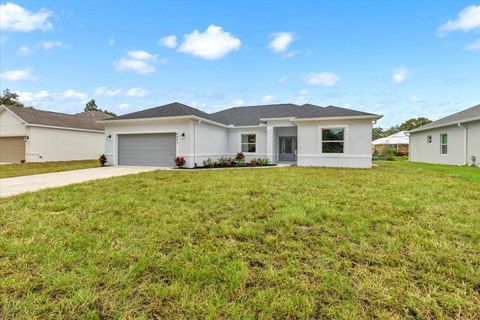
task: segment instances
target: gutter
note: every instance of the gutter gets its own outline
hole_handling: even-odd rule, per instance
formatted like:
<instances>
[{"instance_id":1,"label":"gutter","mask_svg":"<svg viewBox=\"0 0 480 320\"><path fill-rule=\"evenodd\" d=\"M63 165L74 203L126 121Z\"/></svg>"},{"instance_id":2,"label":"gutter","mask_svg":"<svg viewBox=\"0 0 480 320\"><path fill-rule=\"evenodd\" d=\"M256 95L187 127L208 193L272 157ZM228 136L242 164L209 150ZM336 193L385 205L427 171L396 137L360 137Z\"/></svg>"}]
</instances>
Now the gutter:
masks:
<instances>
[{"instance_id":1,"label":"gutter","mask_svg":"<svg viewBox=\"0 0 480 320\"><path fill-rule=\"evenodd\" d=\"M318 121L339 120L345 120L368 119L377 120L383 117L383 115L369 115L365 116L353 116L333 117L328 117L308 118L296 118L291 121L295 122L299 122Z\"/></svg>"}]
</instances>

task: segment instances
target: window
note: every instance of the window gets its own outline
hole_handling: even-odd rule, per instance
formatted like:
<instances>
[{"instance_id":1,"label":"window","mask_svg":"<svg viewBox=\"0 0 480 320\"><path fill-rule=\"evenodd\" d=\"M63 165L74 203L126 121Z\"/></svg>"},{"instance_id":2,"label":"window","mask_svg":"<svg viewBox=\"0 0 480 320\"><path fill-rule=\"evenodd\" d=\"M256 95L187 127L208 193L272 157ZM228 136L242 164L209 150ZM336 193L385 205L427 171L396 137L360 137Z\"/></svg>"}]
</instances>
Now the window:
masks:
<instances>
[{"instance_id":1,"label":"window","mask_svg":"<svg viewBox=\"0 0 480 320\"><path fill-rule=\"evenodd\" d=\"M427 143L432 143L432 137L433 136L429 135L427 137Z\"/></svg>"},{"instance_id":2,"label":"window","mask_svg":"<svg viewBox=\"0 0 480 320\"><path fill-rule=\"evenodd\" d=\"M247 152L252 153L256 152L256 135L254 134L242 134L241 137L241 148L242 152Z\"/></svg>"},{"instance_id":3,"label":"window","mask_svg":"<svg viewBox=\"0 0 480 320\"><path fill-rule=\"evenodd\" d=\"M344 128L333 128L331 129L322 129L322 153L344 153Z\"/></svg>"},{"instance_id":4,"label":"window","mask_svg":"<svg viewBox=\"0 0 480 320\"><path fill-rule=\"evenodd\" d=\"M447 134L442 134L440 135L441 147L441 154L447 154L448 150L448 138Z\"/></svg>"}]
</instances>

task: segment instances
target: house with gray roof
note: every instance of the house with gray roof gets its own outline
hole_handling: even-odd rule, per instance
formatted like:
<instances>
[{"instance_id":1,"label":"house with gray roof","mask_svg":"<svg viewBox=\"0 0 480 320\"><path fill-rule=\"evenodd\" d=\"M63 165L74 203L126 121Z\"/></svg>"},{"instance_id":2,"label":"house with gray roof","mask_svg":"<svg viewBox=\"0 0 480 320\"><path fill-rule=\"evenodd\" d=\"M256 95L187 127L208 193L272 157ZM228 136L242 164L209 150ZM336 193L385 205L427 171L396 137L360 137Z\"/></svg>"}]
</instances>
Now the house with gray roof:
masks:
<instances>
[{"instance_id":1,"label":"house with gray roof","mask_svg":"<svg viewBox=\"0 0 480 320\"><path fill-rule=\"evenodd\" d=\"M104 152L104 125L96 121L107 119L112 116L96 111L84 112L76 114L69 114L40 110L29 107L6 106L2 105L0 109L0 163L62 161L96 159Z\"/></svg>"},{"instance_id":2,"label":"house with gray roof","mask_svg":"<svg viewBox=\"0 0 480 320\"><path fill-rule=\"evenodd\" d=\"M410 161L442 164L461 165L474 164L480 166L480 104L472 107L458 112L423 126L410 131Z\"/></svg>"},{"instance_id":3,"label":"house with gray roof","mask_svg":"<svg viewBox=\"0 0 480 320\"><path fill-rule=\"evenodd\" d=\"M367 168L371 168L371 141L372 123L382 117L381 115L332 106L323 107L310 104L299 105L293 104L282 104L236 107L213 113L207 113L180 103L176 102L100 121L105 127L105 154L110 165L174 166L174 157L181 156L185 158L187 167L201 166L206 159L216 160L221 157L234 157L239 151L245 154L247 162L253 158L267 158L274 163L288 163L303 166L325 166Z\"/></svg>"}]
</instances>

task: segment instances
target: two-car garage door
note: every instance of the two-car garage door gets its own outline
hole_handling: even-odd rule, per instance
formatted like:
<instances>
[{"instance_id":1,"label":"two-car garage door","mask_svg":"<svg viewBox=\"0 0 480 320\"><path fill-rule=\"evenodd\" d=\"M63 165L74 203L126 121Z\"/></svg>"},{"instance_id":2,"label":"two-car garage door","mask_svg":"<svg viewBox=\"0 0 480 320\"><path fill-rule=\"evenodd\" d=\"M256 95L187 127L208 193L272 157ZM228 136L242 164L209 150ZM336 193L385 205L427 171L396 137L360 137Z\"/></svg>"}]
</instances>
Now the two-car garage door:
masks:
<instances>
[{"instance_id":1,"label":"two-car garage door","mask_svg":"<svg viewBox=\"0 0 480 320\"><path fill-rule=\"evenodd\" d=\"M176 133L157 133L155 134L124 134L118 135L118 165L160 166L170 167L174 166L174 160L176 156Z\"/></svg>"}]
</instances>

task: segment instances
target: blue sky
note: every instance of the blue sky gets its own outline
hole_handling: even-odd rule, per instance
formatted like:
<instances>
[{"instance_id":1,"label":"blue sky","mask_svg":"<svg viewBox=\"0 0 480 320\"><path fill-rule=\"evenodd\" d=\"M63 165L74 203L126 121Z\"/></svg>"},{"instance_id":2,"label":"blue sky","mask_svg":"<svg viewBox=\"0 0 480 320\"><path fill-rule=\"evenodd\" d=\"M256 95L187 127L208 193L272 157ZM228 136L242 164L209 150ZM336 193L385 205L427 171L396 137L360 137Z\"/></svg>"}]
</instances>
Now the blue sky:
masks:
<instances>
[{"instance_id":1,"label":"blue sky","mask_svg":"<svg viewBox=\"0 0 480 320\"><path fill-rule=\"evenodd\" d=\"M232 1L225 2L215 1L16 1L1 3L1 87L20 92L24 103L43 109L64 112L80 112L88 99L95 98L99 106L120 114L178 101L209 112L234 106L285 102L335 105L384 114L378 125L385 127L400 123L410 117L425 116L435 119L480 103L480 3L465 1Z\"/></svg>"}]
</instances>

